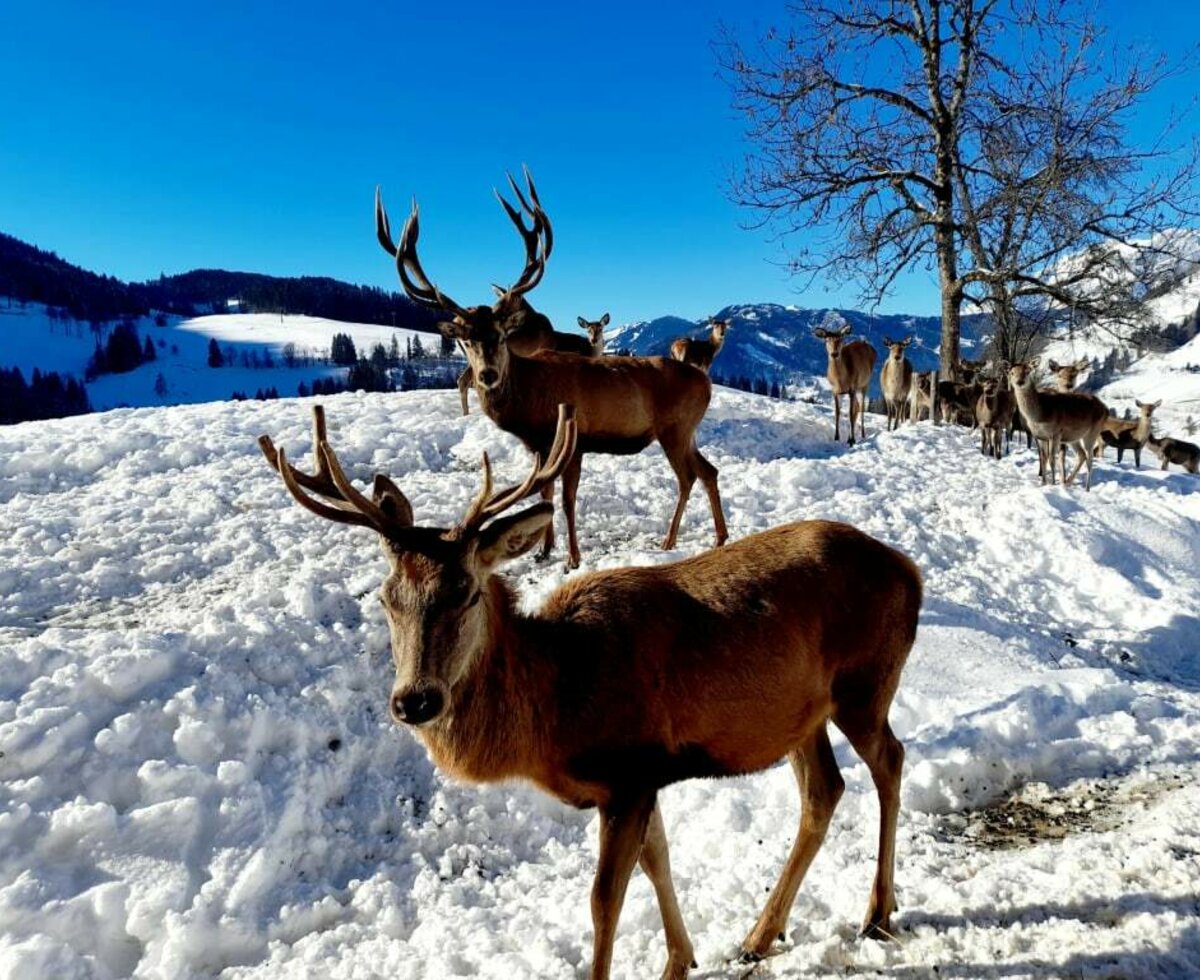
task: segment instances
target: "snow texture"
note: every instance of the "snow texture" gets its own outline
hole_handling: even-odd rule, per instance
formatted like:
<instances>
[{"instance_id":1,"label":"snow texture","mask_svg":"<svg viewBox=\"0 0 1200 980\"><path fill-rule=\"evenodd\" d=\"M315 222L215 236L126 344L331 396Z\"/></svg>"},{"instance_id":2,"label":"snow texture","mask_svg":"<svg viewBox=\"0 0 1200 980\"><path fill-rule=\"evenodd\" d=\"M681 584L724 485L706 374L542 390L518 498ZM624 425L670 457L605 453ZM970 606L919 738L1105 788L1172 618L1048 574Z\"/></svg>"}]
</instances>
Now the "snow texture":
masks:
<instances>
[{"instance_id":1,"label":"snow texture","mask_svg":"<svg viewBox=\"0 0 1200 980\"><path fill-rule=\"evenodd\" d=\"M0 428L0 978L22 978L583 977L590 957L589 889L596 858L596 821L519 784L475 788L447 781L385 709L393 672L377 590L386 566L370 533L323 521L294 505L254 444L267 431L308 469L310 399L135 409ZM1039 487L1031 453L987 461L968 432L923 423L888 434L869 416L869 438L851 451L833 443L827 410L718 391L699 441L720 472L733 537L794 519L842 518L910 554L926 577L921 629L891 716L907 751L899 840L897 942L857 940L874 862L878 807L865 766L834 736L848 789L797 900L781 952L754 974L779 977L1080 976L1200 976L1200 657L1200 482L1189 475L1102 465L1090 490ZM751 777L677 784L661 794L676 884L704 978L746 977L732 959L781 867L799 818L795 784L786 764ZM459 516L476 490L481 450L488 449L502 481L528 467L525 450L478 414L461 419L455 391L328 397L331 439L354 480L389 472L411 498L419 523L447 525ZM713 533L702 494L693 494L676 554L656 550L676 493L669 469L656 447L634 457L587 457L578 501L585 569L664 561L708 548ZM615 977L656 976L666 955L652 891L636 873L617 932ZM532 608L564 580L560 567L521 559L507 572ZM1026 839L1004 829L1029 811L1045 815Z\"/></svg>"}]
</instances>

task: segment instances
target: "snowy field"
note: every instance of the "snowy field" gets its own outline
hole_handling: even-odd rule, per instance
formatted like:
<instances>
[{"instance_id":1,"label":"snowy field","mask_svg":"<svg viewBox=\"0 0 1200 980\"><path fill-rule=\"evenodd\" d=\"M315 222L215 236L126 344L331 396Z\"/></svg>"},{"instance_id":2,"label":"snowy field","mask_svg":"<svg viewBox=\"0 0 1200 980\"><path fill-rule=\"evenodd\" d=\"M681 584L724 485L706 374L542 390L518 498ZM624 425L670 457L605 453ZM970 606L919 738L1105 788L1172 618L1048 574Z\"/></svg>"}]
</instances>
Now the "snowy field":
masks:
<instances>
[{"instance_id":1,"label":"snowy field","mask_svg":"<svg viewBox=\"0 0 1200 980\"><path fill-rule=\"evenodd\" d=\"M596 854L596 820L517 784L481 789L445 781L413 737L386 716L392 670L377 589L386 568L371 533L325 522L295 506L254 445L265 431L308 469L310 400L130 410L0 429L0 978L223 977L575 978L585 975L592 940L588 898ZM873 867L878 809L866 769L834 735L848 790L794 908L783 953L748 971L730 962L778 874L797 825L798 797L787 765L749 778L679 784L661 794L676 883L703 977L1184 977L1200 973L1200 479L1103 464L1090 490L1039 487L1031 453L988 462L966 431L921 425L886 435L870 416L868 441L850 450L831 444L828 410L718 391L699 440L720 473L732 537L800 518L843 518L907 552L924 571L927 602L891 720L908 749L899 835L897 942L857 940ZM356 480L386 470L412 499L419 524L455 521L477 488L479 452L489 448L503 481L525 472L526 453L479 414L460 419L454 391L328 397L332 443ZM713 533L702 493L693 494L677 554L656 550L676 494L667 464L654 448L634 458L587 457L578 501L585 568L658 562L706 549ZM652 891L636 873L617 933L615 977L656 977L666 956ZM561 568L521 559L510 572L530 607L562 582Z\"/></svg>"},{"instance_id":2,"label":"snowy field","mask_svg":"<svg viewBox=\"0 0 1200 980\"><path fill-rule=\"evenodd\" d=\"M349 334L361 356L368 356L376 343L389 347L394 335L402 353L407 341L418 337L427 351L437 351L439 335L373 324L363 324L290 314L223 314L189 318L167 317L165 326L157 326L152 317L134 318L140 337L154 340L158 358L127 373L103 375L85 386L94 409L188 404L228 399L237 391L253 397L256 390L274 386L282 397L294 396L301 381L310 387L314 379L329 377L345 378L346 369L319 363L289 368L283 365L284 347L291 342L299 356L328 357L335 333ZM0 296L0 368L20 367L27 381L35 368L72 374L81 382L97 342L87 323L51 321L43 304L12 305ZM208 346L215 338L223 351L232 350L239 363L215 368L207 366ZM242 352L259 356L268 349L276 365L270 369L241 365ZM155 380L161 372L168 386L165 395L155 392Z\"/></svg>"}]
</instances>

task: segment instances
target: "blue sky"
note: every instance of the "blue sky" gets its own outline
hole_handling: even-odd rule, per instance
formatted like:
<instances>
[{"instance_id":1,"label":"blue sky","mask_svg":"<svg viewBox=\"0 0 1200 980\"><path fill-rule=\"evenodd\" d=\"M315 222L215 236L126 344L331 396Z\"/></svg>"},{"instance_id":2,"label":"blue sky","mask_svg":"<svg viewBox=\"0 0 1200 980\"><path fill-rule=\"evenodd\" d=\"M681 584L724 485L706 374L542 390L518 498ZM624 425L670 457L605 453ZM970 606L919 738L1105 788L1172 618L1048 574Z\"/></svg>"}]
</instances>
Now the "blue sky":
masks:
<instances>
[{"instance_id":1,"label":"blue sky","mask_svg":"<svg viewBox=\"0 0 1200 980\"><path fill-rule=\"evenodd\" d=\"M204 266L280 274L313 274L396 288L394 271L373 238L372 195L380 182L397 226L414 192L423 206L421 254L429 275L461 304L488 300L488 283L515 279L523 259L519 241L490 194L507 170L530 164L556 229L556 251L534 299L561 326L608 310L618 322L672 313L699 318L732 301L779 301L811 306L855 305L855 287L798 289L778 265L782 253L764 232L741 229L742 214L725 197L726 174L742 153L741 132L709 46L722 20L751 35L781 18L782 3L764 2L463 4L251 2L96 4L9 0L0 16L0 229L97 271L135 280ZM1166 0L1100 4L1102 15L1127 43L1157 45L1177 56L1200 35L1200 16ZM937 312L933 275L916 274L900 282L883 311ZM1169 86L1144 115L1147 126L1194 88L1195 77Z\"/></svg>"}]
</instances>

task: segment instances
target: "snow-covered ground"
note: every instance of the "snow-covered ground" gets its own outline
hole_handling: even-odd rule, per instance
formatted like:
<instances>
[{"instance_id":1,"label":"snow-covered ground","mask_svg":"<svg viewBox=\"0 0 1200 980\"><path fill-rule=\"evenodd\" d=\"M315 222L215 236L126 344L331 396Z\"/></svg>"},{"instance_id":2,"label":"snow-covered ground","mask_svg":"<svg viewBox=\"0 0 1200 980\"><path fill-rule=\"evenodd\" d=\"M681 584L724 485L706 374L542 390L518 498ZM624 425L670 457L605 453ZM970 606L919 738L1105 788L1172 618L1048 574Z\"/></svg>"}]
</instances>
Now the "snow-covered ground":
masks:
<instances>
[{"instance_id":1,"label":"snow-covered ground","mask_svg":"<svg viewBox=\"0 0 1200 980\"><path fill-rule=\"evenodd\" d=\"M133 320L141 336L155 341L157 358L127 373L102 375L86 385L93 408L100 410L121 406L137 407L185 404L228 399L237 391L252 397L257 389L275 387L281 396L294 396L301 381L310 387L315 378L345 377L347 369L318 363L285 367L284 348L292 343L298 358L327 358L335 333L349 334L360 354L367 357L378 342L388 348L394 336L402 354L410 340L418 337L428 353L436 350L440 338L433 334L373 324L363 324L290 314L224 314L189 318L169 317L161 328L151 316ZM43 304L14 305L0 297L0 368L19 367L28 381L33 369L71 374L82 381L97 340L86 323L50 320ZM237 363L216 368L207 366L208 347L212 338L235 354ZM242 352L260 357L268 349L275 364L271 369L241 365ZM155 391L156 379L161 372L168 388L164 394Z\"/></svg>"},{"instance_id":2,"label":"snow-covered ground","mask_svg":"<svg viewBox=\"0 0 1200 980\"><path fill-rule=\"evenodd\" d=\"M590 956L589 892L596 851L595 813L572 811L524 786L468 787L445 780L385 710L393 673L377 591L385 566L371 533L322 521L296 506L259 454L254 437L266 431L308 467L309 400L134 410L0 428L0 977L582 977ZM837 740L848 791L793 910L784 953L757 967L755 977L1200 976L1200 481L1184 474L1101 466L1091 490L1039 487L1030 453L988 462L966 431L923 424L886 435L871 416L868 441L852 450L831 444L827 409L718 391L699 439L718 467L732 536L803 517L843 518L907 552L925 572L926 597L919 634L892 715L907 752L899 841L897 942L858 941L874 859L877 807L866 768ZM704 978L746 977L730 960L779 872L797 823L798 801L789 767L751 777L675 785L661 795L677 887ZM334 446L356 480L388 471L410 496L420 523L445 525L458 517L477 488L479 452L488 447L503 480L525 471L526 453L478 414L461 419L454 391L325 398ZM632 458L587 457L578 501L585 568L663 561L707 548L713 534L702 494L694 494L675 556L656 550L674 499L674 481L657 448ZM620 921L614 975L655 976L666 956L652 891L636 874ZM510 573L531 607L562 582L561 570L522 559Z\"/></svg>"}]
</instances>

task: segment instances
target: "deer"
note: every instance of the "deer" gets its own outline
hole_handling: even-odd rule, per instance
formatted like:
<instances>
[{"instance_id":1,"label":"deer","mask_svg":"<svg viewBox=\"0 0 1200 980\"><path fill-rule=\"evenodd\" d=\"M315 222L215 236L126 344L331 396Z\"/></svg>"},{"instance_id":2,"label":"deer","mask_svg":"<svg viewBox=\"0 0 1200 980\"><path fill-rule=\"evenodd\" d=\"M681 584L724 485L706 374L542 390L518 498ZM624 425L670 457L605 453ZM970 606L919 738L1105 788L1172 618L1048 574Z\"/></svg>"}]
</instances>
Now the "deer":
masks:
<instances>
[{"instance_id":1,"label":"deer","mask_svg":"<svg viewBox=\"0 0 1200 980\"><path fill-rule=\"evenodd\" d=\"M1027 361L1015 363L1009 367L1009 379L1019 409L1032 435L1039 440L1039 459L1042 464L1041 481L1045 485L1048 471L1050 485L1056 484L1059 449L1063 442L1073 444L1077 455L1076 465L1069 477L1063 473L1063 484L1070 487L1083 465L1087 467L1085 490L1090 490L1093 466L1093 450L1100 438L1100 432L1108 413L1103 403L1095 396L1078 392L1041 391L1036 387L1033 373L1041 359L1035 357Z\"/></svg>"},{"instance_id":2,"label":"deer","mask_svg":"<svg viewBox=\"0 0 1200 980\"><path fill-rule=\"evenodd\" d=\"M665 980L683 980L697 964L674 887L658 792L677 781L758 772L787 757L799 784L802 807L796 840L763 911L740 945L744 962L761 960L783 934L801 882L820 847L845 785L827 733L832 721L870 769L881 811L876 866L862 933L880 939L892 935L895 840L904 749L888 723L888 712L916 634L923 590L920 572L908 557L847 524L817 520L783 525L670 564L600 570L567 580L533 613L523 613L514 589L497 572L534 547L551 521L552 505L542 500L512 514L507 511L564 473L574 458L582 414L560 405L553 442L520 485L494 492L486 453L481 490L454 528L415 525L412 506L389 476L376 474L370 498L350 481L328 441L320 408L313 409L315 473L301 472L265 434L259 445L295 502L322 518L375 531L389 567L380 589L395 671L387 702L392 719L410 730L445 774L474 784L523 779L571 807L599 811L599 854L592 889L592 980L608 979L617 924L635 864L648 877L656 895L666 938Z\"/></svg>"},{"instance_id":3,"label":"deer","mask_svg":"<svg viewBox=\"0 0 1200 980\"><path fill-rule=\"evenodd\" d=\"M1161 461L1161 470L1166 471L1169 464L1173 463L1182 467L1189 473L1196 474L1200 471L1200 447L1193 443L1170 437L1155 437L1151 435L1146 441L1151 450Z\"/></svg>"},{"instance_id":4,"label":"deer","mask_svg":"<svg viewBox=\"0 0 1200 980\"><path fill-rule=\"evenodd\" d=\"M814 336L824 342L828 359L827 376L832 389L835 420L835 441L840 441L841 396L849 395L849 431L847 443L850 447L855 444L854 427L857 416L861 437L865 439L865 423L863 418L867 401L867 394L877 355L875 349L865 341L854 341L848 344L843 343L852 326L847 324L839 330L833 331L822 328L814 329Z\"/></svg>"},{"instance_id":5,"label":"deer","mask_svg":"<svg viewBox=\"0 0 1200 980\"><path fill-rule=\"evenodd\" d=\"M598 321L590 321L581 316L577 317L578 324L587 335L590 346L590 355L596 357L604 356L605 341L604 330L611 320L607 311Z\"/></svg>"},{"instance_id":6,"label":"deer","mask_svg":"<svg viewBox=\"0 0 1200 980\"><path fill-rule=\"evenodd\" d=\"M937 399L940 409L942 422L947 424L965 421L973 429L976 423L974 410L983 387L977 376L987 362L960 359L958 363L958 376L963 380L959 381L951 379L937 381Z\"/></svg>"},{"instance_id":7,"label":"deer","mask_svg":"<svg viewBox=\"0 0 1200 980\"><path fill-rule=\"evenodd\" d=\"M726 334L730 325L729 321L715 319L711 321L710 335L709 339L696 339L681 337L672 342L670 349L670 356L678 361L693 365L708 374L713 362L723 346Z\"/></svg>"},{"instance_id":8,"label":"deer","mask_svg":"<svg viewBox=\"0 0 1200 980\"><path fill-rule=\"evenodd\" d=\"M936 392L936 371L920 373L914 373L909 391L908 417L912 422L919 422L923 412L927 412L930 420L934 420Z\"/></svg>"},{"instance_id":9,"label":"deer","mask_svg":"<svg viewBox=\"0 0 1200 980\"><path fill-rule=\"evenodd\" d=\"M543 350L553 350L585 356L600 356L603 352L603 343L597 347L595 339L554 329L549 318L534 309L520 293L515 294L498 284L492 284L496 299L493 309L494 316L503 323L511 349L526 357ZM521 235L527 251L527 264L531 248L535 251L544 244L544 252L540 259L543 270L553 248L553 229L546 214L541 213L542 224L537 235L529 235L520 214L497 190L493 192ZM457 384L463 416L469 415L468 392L475 382L468 356L468 366L458 375ZM382 248L395 258L395 244L384 234L377 220L377 237ZM530 208L510 173L508 180L525 210ZM376 213L381 209L381 191L377 188ZM607 325L608 317L606 313L602 324ZM581 327L585 322L580 318Z\"/></svg>"},{"instance_id":10,"label":"deer","mask_svg":"<svg viewBox=\"0 0 1200 980\"><path fill-rule=\"evenodd\" d=\"M575 506L583 455L589 451L621 455L635 454L657 440L679 483L676 507L661 547L672 551L694 482L699 478L707 493L718 547L726 541L728 535L718 487L718 470L698 450L694 436L711 400L712 386L707 374L689 365L661 357L586 357L547 350L524 356L508 344L509 331L503 316L541 281L551 246L550 226L529 171L525 170L529 201L509 177L522 209L521 214L501 198L526 244L526 262L521 274L494 306L462 307L429 280L418 258L419 210L415 199L396 246L379 191L376 196L377 236L394 258L399 279L407 295L415 302L452 317L438 324L442 333L462 343L472 369L474 386L483 411L497 426L519 438L532 453L545 455L554 434L556 407L560 402L576 406L579 434L576 453L562 474L562 506L567 526L568 546L567 569L578 568L581 560L576 531ZM553 524L547 524L540 558L547 559L554 545ZM553 487L547 483L542 494L550 500ZM527 229L522 214L531 219Z\"/></svg>"},{"instance_id":11,"label":"deer","mask_svg":"<svg viewBox=\"0 0 1200 980\"><path fill-rule=\"evenodd\" d=\"M1052 358L1048 363L1048 369L1055 378L1060 391L1073 391L1078 383L1078 375L1088 369L1090 362L1084 357L1071 364L1060 364Z\"/></svg>"},{"instance_id":12,"label":"deer","mask_svg":"<svg viewBox=\"0 0 1200 980\"><path fill-rule=\"evenodd\" d=\"M894 341L887 337L884 338L884 346L889 350L889 356L885 359L881 372L880 382L886 406L888 431L898 429L905 416L913 380L913 369L904 352L913 340L911 335L900 341Z\"/></svg>"},{"instance_id":13,"label":"deer","mask_svg":"<svg viewBox=\"0 0 1200 980\"><path fill-rule=\"evenodd\" d=\"M1096 448L1096 456L1103 458L1105 445L1116 448L1118 465L1122 462L1124 453L1128 448L1134 452L1135 468L1140 469L1140 459L1142 450L1152 433L1152 417L1155 410L1162 405L1161 399L1151 404L1135 400L1135 404L1139 410L1139 416L1136 421L1118 419L1111 417L1106 420L1101 430L1101 441Z\"/></svg>"},{"instance_id":14,"label":"deer","mask_svg":"<svg viewBox=\"0 0 1200 980\"><path fill-rule=\"evenodd\" d=\"M1006 431L1009 420L1005 411L1008 401L997 380L991 379L984 382L976 403L974 413L981 435L981 453L999 460L1002 456L1002 437Z\"/></svg>"}]
</instances>

